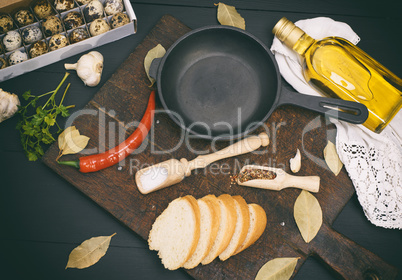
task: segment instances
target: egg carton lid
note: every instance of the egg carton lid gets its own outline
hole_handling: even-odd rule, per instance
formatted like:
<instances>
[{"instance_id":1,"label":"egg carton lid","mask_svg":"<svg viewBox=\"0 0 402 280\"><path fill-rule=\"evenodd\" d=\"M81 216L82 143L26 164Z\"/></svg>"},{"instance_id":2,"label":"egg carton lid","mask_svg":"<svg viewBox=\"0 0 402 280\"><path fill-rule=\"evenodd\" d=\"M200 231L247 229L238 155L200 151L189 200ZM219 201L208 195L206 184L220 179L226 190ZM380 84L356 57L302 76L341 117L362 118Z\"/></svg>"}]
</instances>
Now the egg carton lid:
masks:
<instances>
[{"instance_id":1,"label":"egg carton lid","mask_svg":"<svg viewBox=\"0 0 402 280\"><path fill-rule=\"evenodd\" d=\"M16 9L17 8L23 6L29 6L29 4L33 1L29 0L0 0L0 11L3 13L10 13Z\"/></svg>"}]
</instances>

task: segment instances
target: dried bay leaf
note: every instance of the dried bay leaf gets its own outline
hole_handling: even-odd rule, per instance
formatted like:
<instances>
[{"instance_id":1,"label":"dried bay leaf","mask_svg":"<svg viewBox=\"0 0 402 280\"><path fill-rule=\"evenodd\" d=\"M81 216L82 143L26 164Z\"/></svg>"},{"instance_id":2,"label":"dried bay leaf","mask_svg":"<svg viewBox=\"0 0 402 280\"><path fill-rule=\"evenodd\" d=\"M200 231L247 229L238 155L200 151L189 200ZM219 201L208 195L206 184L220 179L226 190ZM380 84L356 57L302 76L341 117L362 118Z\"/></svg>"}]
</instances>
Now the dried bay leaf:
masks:
<instances>
[{"instance_id":1,"label":"dried bay leaf","mask_svg":"<svg viewBox=\"0 0 402 280\"><path fill-rule=\"evenodd\" d=\"M67 128L59 135L58 140L58 145L60 150L62 146L63 148L64 146L66 141L65 140L66 135L70 133L72 133L70 132L76 130L76 127L75 126L71 126Z\"/></svg>"},{"instance_id":2,"label":"dried bay leaf","mask_svg":"<svg viewBox=\"0 0 402 280\"><path fill-rule=\"evenodd\" d=\"M94 237L84 241L77 247L71 251L66 268L76 268L80 269L85 268L91 266L99 261L106 253L109 247L111 239L116 233L109 236L104 236Z\"/></svg>"},{"instance_id":3,"label":"dried bay leaf","mask_svg":"<svg viewBox=\"0 0 402 280\"><path fill-rule=\"evenodd\" d=\"M298 197L295 202L294 207L294 216L296 223L303 238L306 243L309 243L316 235L321 227L322 223L322 210L317 199L313 195L307 191L303 190Z\"/></svg>"},{"instance_id":4,"label":"dried bay leaf","mask_svg":"<svg viewBox=\"0 0 402 280\"><path fill-rule=\"evenodd\" d=\"M155 79L149 76L149 71L152 61L156 58L160 58L164 56L166 52L165 48L160 44L157 45L157 46L148 51L147 55L145 56L144 63L144 67L148 78L151 82L151 86L155 83Z\"/></svg>"},{"instance_id":5,"label":"dried bay leaf","mask_svg":"<svg viewBox=\"0 0 402 280\"><path fill-rule=\"evenodd\" d=\"M226 25L236 27L245 30L245 21L243 17L239 14L234 6L230 6L220 2L214 6L218 6L217 17L218 20L221 25Z\"/></svg>"},{"instance_id":6,"label":"dried bay leaf","mask_svg":"<svg viewBox=\"0 0 402 280\"><path fill-rule=\"evenodd\" d=\"M269 261L261 267L256 276L255 280L289 280L292 275L295 269L298 259L299 258L277 258Z\"/></svg>"},{"instance_id":7,"label":"dried bay leaf","mask_svg":"<svg viewBox=\"0 0 402 280\"><path fill-rule=\"evenodd\" d=\"M80 135L79 131L74 127L76 126L71 126L67 128L59 135L58 139L58 143L60 151L58 157L55 159L57 160L62 156L68 154L74 154L79 152L84 149L87 145L90 138L86 136L82 135Z\"/></svg>"},{"instance_id":8,"label":"dried bay leaf","mask_svg":"<svg viewBox=\"0 0 402 280\"><path fill-rule=\"evenodd\" d=\"M341 170L343 166L343 164L340 160L336 150L336 146L330 141L329 140L326 146L323 151L325 160L327 165L333 173L337 176Z\"/></svg>"},{"instance_id":9,"label":"dried bay leaf","mask_svg":"<svg viewBox=\"0 0 402 280\"><path fill-rule=\"evenodd\" d=\"M64 155L68 154L72 154L77 153L84 149L86 146L89 140L89 137L82 135L75 135L67 139L66 144L62 154Z\"/></svg>"}]
</instances>

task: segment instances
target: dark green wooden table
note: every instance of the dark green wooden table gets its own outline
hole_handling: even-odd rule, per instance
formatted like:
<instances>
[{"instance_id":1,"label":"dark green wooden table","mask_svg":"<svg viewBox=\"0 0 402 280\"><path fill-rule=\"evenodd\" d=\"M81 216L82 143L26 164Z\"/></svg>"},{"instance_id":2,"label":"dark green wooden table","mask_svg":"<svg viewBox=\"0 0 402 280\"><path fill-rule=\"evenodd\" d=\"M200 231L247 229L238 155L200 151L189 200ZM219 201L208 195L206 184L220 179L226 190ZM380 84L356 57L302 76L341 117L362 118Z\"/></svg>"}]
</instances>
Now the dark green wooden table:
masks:
<instances>
[{"instance_id":1,"label":"dark green wooden table","mask_svg":"<svg viewBox=\"0 0 402 280\"><path fill-rule=\"evenodd\" d=\"M24 157L15 126L18 119L14 118L0 124L0 211L2 224L0 234L0 279L187 279L192 279L183 270L168 271L163 268L155 252L149 251L146 242L41 162L30 162ZM360 47L402 78L402 53L400 49L402 24L400 12L395 1L278 1L255 1L230 1L224 3L236 6L246 21L247 29L269 46L272 40L271 30L277 19L284 16L294 21L306 18L325 16L348 23L361 38ZM138 21L138 32L134 35L96 49L105 56L105 66L101 84L95 88L86 88L74 74L69 79L72 84L66 99L67 104L76 104L76 111L84 106L144 38L159 19L165 14L171 14L191 28L217 24L214 1L177 0L173 1L151 0L140 2L132 2ZM365 217L356 197L353 197L332 225L336 230L379 256L389 263L401 269L400 253L402 249L401 231L375 227ZM63 63L77 61L78 55L2 83L0 88L20 94L29 89L36 93L55 88L64 74ZM117 232L105 257L98 264L83 270L64 270L70 251L85 239L100 235L109 235ZM294 279L336 279L337 275L326 268L317 258L308 258Z\"/></svg>"}]
</instances>

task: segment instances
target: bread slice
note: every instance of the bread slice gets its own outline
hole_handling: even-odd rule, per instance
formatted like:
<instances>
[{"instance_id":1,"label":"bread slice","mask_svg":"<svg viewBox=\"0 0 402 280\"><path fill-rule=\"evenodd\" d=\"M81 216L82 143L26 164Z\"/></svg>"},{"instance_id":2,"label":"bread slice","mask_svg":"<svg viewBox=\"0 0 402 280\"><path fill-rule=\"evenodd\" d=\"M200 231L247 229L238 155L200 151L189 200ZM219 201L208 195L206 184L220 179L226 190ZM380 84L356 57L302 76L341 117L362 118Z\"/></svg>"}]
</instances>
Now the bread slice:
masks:
<instances>
[{"instance_id":1,"label":"bread slice","mask_svg":"<svg viewBox=\"0 0 402 280\"><path fill-rule=\"evenodd\" d=\"M201 217L200 232L200 236L197 247L195 251L188 261L182 266L187 269L191 269L197 266L206 256L209 252L217 235L219 227L220 221L220 209L219 202L216 196L211 194L197 200L200 210Z\"/></svg>"},{"instance_id":2,"label":"bread slice","mask_svg":"<svg viewBox=\"0 0 402 280\"><path fill-rule=\"evenodd\" d=\"M209 252L207 256L200 262L204 265L208 264L213 261L216 257L224 251L228 245L234 233L237 219L235 201L231 196L227 194L223 194L218 197L220 208L221 218L219 227L217 235Z\"/></svg>"},{"instance_id":3,"label":"bread slice","mask_svg":"<svg viewBox=\"0 0 402 280\"><path fill-rule=\"evenodd\" d=\"M200 235L200 212L197 200L192 196L188 195L176 199L169 203L168 207L158 216L153 225L148 238L148 242L150 250L156 250L165 268L172 270L179 268L189 259L196 249Z\"/></svg>"},{"instance_id":4,"label":"bread slice","mask_svg":"<svg viewBox=\"0 0 402 280\"><path fill-rule=\"evenodd\" d=\"M250 224L250 217L248 205L246 201L240 196L233 196L235 203L236 207L237 221L234 233L230 242L226 249L219 255L220 261L224 261L234 254L237 249L241 246L246 238Z\"/></svg>"},{"instance_id":5,"label":"bread slice","mask_svg":"<svg viewBox=\"0 0 402 280\"><path fill-rule=\"evenodd\" d=\"M248 204L250 216L250 226L246 237L244 241L236 251L233 255L237 254L247 248L255 242L257 241L264 231L266 227L267 219L265 211L260 205L254 204Z\"/></svg>"}]
</instances>

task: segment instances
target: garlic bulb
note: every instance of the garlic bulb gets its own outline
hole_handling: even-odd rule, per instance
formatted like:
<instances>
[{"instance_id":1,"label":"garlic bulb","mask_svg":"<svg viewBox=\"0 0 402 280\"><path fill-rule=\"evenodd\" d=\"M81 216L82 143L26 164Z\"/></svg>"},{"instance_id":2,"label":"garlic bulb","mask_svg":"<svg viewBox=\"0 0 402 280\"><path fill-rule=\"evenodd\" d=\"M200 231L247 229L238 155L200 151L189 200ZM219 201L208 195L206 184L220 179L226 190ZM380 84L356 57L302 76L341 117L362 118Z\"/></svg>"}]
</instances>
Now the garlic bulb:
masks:
<instances>
[{"instance_id":1,"label":"garlic bulb","mask_svg":"<svg viewBox=\"0 0 402 280\"><path fill-rule=\"evenodd\" d=\"M18 110L18 105L19 107L20 103L18 96L16 94L12 94L8 92L4 91L0 88L0 123L5 120L12 117Z\"/></svg>"},{"instance_id":2,"label":"garlic bulb","mask_svg":"<svg viewBox=\"0 0 402 280\"><path fill-rule=\"evenodd\" d=\"M93 87L98 85L100 81L103 68L103 58L102 54L96 51L92 51L80 57L76 64L65 64L65 69L70 70L76 70L77 74L81 79L85 85Z\"/></svg>"},{"instance_id":3,"label":"garlic bulb","mask_svg":"<svg viewBox=\"0 0 402 280\"><path fill-rule=\"evenodd\" d=\"M293 158L290 159L290 168L293 173L297 173L300 170L301 166L301 156L300 151L298 148L296 154Z\"/></svg>"}]
</instances>

